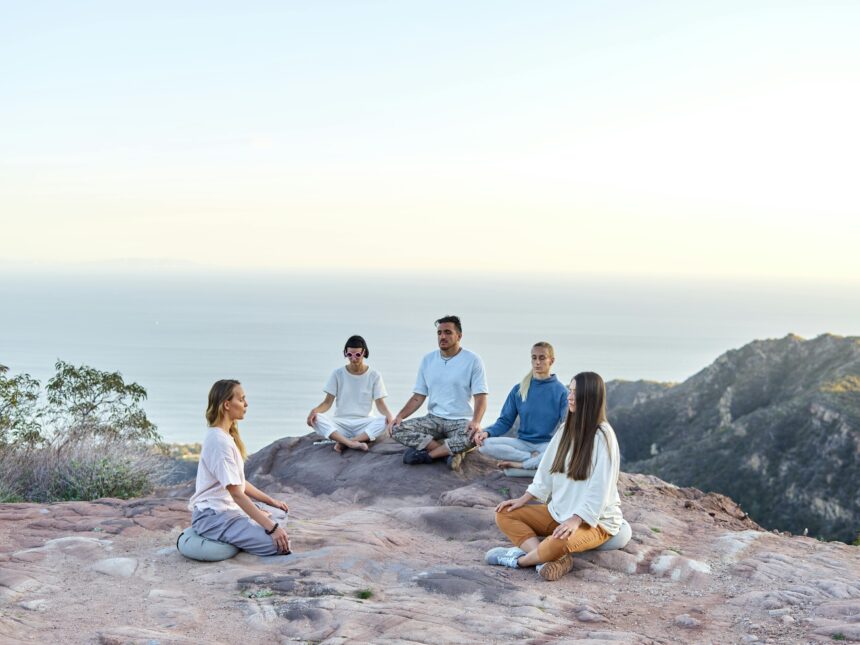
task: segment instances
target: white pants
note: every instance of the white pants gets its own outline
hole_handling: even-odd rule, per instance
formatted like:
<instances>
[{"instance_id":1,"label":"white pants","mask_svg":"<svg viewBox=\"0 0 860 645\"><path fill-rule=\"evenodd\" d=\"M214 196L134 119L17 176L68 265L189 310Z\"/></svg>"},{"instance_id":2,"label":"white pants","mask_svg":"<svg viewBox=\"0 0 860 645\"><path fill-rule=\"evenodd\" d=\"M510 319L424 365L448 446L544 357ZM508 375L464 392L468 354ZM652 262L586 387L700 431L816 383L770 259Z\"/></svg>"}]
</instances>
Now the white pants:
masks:
<instances>
[{"instance_id":1,"label":"white pants","mask_svg":"<svg viewBox=\"0 0 860 645\"><path fill-rule=\"evenodd\" d=\"M534 443L511 437L488 437L479 449L479 453L498 459L518 462L522 462L522 468L528 470L536 470L549 443ZM532 452L539 453L533 457Z\"/></svg>"},{"instance_id":2,"label":"white pants","mask_svg":"<svg viewBox=\"0 0 860 645\"><path fill-rule=\"evenodd\" d=\"M358 418L331 417L318 412L314 426L315 432L328 439L335 430L348 439L352 439L365 432L371 441L375 439L384 432L386 425L386 418L381 416Z\"/></svg>"}]
</instances>

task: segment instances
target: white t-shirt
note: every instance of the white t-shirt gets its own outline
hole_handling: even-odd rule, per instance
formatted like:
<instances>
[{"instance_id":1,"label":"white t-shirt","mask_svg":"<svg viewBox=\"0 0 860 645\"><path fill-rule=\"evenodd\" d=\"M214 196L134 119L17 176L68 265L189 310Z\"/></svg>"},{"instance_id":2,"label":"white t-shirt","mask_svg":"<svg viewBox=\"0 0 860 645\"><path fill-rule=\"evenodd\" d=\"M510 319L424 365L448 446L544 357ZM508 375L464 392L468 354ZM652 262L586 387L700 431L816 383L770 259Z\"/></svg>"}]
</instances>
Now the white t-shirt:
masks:
<instances>
[{"instance_id":1,"label":"white t-shirt","mask_svg":"<svg viewBox=\"0 0 860 645\"><path fill-rule=\"evenodd\" d=\"M344 365L335 370L331 375L323 388L325 392L334 396L336 404L335 417L346 418L365 418L370 416L373 402L378 399L386 397L387 393L381 375L375 370L369 368L361 375L351 374Z\"/></svg>"},{"instance_id":2,"label":"white t-shirt","mask_svg":"<svg viewBox=\"0 0 860 645\"><path fill-rule=\"evenodd\" d=\"M235 502L226 488L227 485L240 485L244 491L245 480L243 459L232 437L219 428L209 428L203 443L197 472L195 493L189 503L189 510L210 508L216 511L243 511Z\"/></svg>"},{"instance_id":3,"label":"white t-shirt","mask_svg":"<svg viewBox=\"0 0 860 645\"><path fill-rule=\"evenodd\" d=\"M484 366L479 356L471 351L461 348L460 352L449 359L445 359L438 350L426 355L422 360L413 392L428 397L428 413L447 419L471 419L473 415L471 400L473 395L488 393Z\"/></svg>"},{"instance_id":4,"label":"white t-shirt","mask_svg":"<svg viewBox=\"0 0 860 645\"><path fill-rule=\"evenodd\" d=\"M532 483L526 491L543 502L551 495L548 509L552 517L560 523L576 514L591 527L599 525L611 535L617 534L621 525L622 517L617 486L620 466L620 452L614 432L609 423L605 422L599 426L593 445L591 471L589 478L583 481L572 480L564 473L550 473L564 430L556 432L543 455ZM568 468L572 454L565 460Z\"/></svg>"}]
</instances>

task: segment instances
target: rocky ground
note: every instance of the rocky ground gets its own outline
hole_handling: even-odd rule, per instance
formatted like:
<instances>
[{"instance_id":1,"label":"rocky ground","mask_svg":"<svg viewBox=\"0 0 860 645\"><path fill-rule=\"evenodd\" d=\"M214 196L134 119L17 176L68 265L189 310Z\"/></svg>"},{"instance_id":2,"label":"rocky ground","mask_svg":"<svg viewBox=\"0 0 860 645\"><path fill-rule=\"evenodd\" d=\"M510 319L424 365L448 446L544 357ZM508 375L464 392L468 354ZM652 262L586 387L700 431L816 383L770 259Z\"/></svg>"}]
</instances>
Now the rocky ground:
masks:
<instances>
[{"instance_id":1,"label":"rocky ground","mask_svg":"<svg viewBox=\"0 0 860 645\"><path fill-rule=\"evenodd\" d=\"M281 440L253 456L246 467L251 481L290 502L293 555L263 559L243 553L223 563L199 563L184 559L173 546L180 531L191 519L186 507L189 485L176 487L151 498L43 505L0 504L0 642L115 643L460 643L465 642L590 643L825 643L860 640L860 548L767 532L756 526L729 498L671 486L649 475L622 475L623 510L635 537L624 550L583 555L572 573L556 583L545 582L532 572L485 566L481 557L488 548L505 543L493 522L493 506L506 497L519 494L528 482L506 478L479 455L469 454L462 473L451 473L442 465L403 467L398 446L384 441L365 455L349 451L341 456L307 438Z\"/></svg>"}]
</instances>

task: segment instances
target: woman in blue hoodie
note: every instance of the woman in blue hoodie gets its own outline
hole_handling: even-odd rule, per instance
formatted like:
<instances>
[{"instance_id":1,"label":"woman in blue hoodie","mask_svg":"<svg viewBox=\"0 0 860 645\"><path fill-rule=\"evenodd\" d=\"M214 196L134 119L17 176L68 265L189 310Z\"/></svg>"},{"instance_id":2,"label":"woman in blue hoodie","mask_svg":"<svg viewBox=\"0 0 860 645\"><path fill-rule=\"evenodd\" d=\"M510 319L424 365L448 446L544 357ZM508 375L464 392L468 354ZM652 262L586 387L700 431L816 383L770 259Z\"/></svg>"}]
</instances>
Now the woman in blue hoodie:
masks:
<instances>
[{"instance_id":1,"label":"woman in blue hoodie","mask_svg":"<svg viewBox=\"0 0 860 645\"><path fill-rule=\"evenodd\" d=\"M553 347L547 342L535 343L531 350L532 369L521 382L513 387L504 404L500 415L494 424L475 434L474 440L482 454L502 460L497 465L501 468L520 468L528 470L535 470L553 435L566 417L568 389L549 371L555 359ZM516 438L502 436L509 432L518 416L520 423Z\"/></svg>"}]
</instances>

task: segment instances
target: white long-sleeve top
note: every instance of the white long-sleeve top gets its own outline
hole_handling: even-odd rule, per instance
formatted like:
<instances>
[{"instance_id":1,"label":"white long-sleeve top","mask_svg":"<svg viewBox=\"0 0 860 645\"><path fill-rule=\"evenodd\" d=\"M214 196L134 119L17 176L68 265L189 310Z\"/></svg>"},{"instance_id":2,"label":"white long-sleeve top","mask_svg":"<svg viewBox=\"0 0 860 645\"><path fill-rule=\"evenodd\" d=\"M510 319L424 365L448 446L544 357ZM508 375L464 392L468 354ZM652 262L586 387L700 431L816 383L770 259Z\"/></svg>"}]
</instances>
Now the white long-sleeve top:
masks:
<instances>
[{"instance_id":1,"label":"white long-sleeve top","mask_svg":"<svg viewBox=\"0 0 860 645\"><path fill-rule=\"evenodd\" d=\"M600 526L611 535L615 535L620 528L622 520L617 484L620 470L620 453L614 431L608 423L604 422L599 426L593 445L591 474L587 480L577 481L569 478L566 473L549 473L557 452L564 429L555 433L542 458L532 483L526 491L544 503L549 498L548 509L552 517L560 523L576 515L591 526ZM566 460L565 471L569 466L573 450Z\"/></svg>"}]
</instances>

